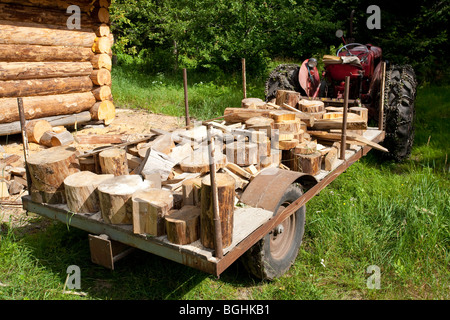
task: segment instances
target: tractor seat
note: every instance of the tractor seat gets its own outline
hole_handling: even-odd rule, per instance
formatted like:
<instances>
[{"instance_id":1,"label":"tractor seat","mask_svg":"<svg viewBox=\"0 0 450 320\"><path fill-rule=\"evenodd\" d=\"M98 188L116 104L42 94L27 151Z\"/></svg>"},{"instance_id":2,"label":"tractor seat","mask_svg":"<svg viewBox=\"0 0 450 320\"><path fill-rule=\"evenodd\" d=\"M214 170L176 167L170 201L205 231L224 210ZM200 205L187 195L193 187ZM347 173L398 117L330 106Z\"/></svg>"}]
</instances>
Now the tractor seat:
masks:
<instances>
[{"instance_id":1,"label":"tractor seat","mask_svg":"<svg viewBox=\"0 0 450 320\"><path fill-rule=\"evenodd\" d=\"M322 58L327 72L331 77L332 79L340 81L344 81L346 76L350 76L351 78L355 78L359 76L360 72L363 68L358 57L354 56L345 56L341 57L328 55L326 55Z\"/></svg>"},{"instance_id":2,"label":"tractor seat","mask_svg":"<svg viewBox=\"0 0 450 320\"><path fill-rule=\"evenodd\" d=\"M333 64L349 64L358 68L363 69L360 59L356 56L342 56L324 55L323 57L323 61L326 67L327 66Z\"/></svg>"}]
</instances>

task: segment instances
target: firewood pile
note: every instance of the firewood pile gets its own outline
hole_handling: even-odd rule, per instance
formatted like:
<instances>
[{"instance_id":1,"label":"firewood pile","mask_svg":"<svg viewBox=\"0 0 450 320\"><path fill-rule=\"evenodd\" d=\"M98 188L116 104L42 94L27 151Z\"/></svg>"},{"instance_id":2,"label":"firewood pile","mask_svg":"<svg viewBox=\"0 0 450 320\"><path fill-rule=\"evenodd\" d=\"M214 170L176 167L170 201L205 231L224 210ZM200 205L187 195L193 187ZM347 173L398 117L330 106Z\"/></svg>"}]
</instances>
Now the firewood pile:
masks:
<instances>
[{"instance_id":1,"label":"firewood pile","mask_svg":"<svg viewBox=\"0 0 450 320\"><path fill-rule=\"evenodd\" d=\"M36 203L65 204L70 212L78 214L98 215L104 222L110 224L132 225L134 234L144 234L155 237L166 236L170 242L181 245L200 240L203 246L213 249L213 206L211 195L210 160L214 159L223 245L227 246L232 242L233 212L239 204L240 196L247 186L264 168L275 167L316 175L322 170L333 170L341 147L339 129L342 124L342 111L336 108L326 109L321 101L292 101L293 93L280 91L276 101L267 103L255 98L243 99L241 108L227 108L221 120L194 123L194 127L188 127L167 131L152 129L150 134L138 140L128 141L119 135L73 135L61 128L30 122L26 125L28 139L49 147L41 151L31 154L27 161L31 187L28 192ZM350 111L347 143L359 145L372 144L361 136L367 125L367 109L355 108ZM26 186L25 168L17 163L17 158L7 158L2 160L9 184L9 190L16 189L18 183ZM79 145L104 144L100 147L89 150L80 150ZM208 136L212 137L212 153L208 150Z\"/></svg>"}]
</instances>

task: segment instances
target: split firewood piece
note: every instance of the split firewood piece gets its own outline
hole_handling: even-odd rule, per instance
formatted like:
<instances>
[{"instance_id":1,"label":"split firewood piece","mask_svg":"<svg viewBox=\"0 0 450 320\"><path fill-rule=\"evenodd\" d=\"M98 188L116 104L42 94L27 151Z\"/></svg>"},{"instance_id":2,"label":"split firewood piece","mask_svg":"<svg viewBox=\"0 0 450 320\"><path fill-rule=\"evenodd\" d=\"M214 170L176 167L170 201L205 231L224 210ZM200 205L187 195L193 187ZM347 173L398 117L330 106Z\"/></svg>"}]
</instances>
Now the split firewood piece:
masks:
<instances>
[{"instance_id":1,"label":"split firewood piece","mask_svg":"<svg viewBox=\"0 0 450 320\"><path fill-rule=\"evenodd\" d=\"M145 158L147 150L151 147L152 148L156 151L163 153L167 155L171 153L171 151L175 146L174 142L170 134L163 134L165 135L160 135L156 137L153 141L146 143L140 146L139 153L140 158Z\"/></svg>"},{"instance_id":2,"label":"split firewood piece","mask_svg":"<svg viewBox=\"0 0 450 320\"><path fill-rule=\"evenodd\" d=\"M273 128L276 129L277 129L283 132L300 132L298 131L302 130L302 121L298 118L293 119L295 120L287 120L280 122L274 123Z\"/></svg>"},{"instance_id":3,"label":"split firewood piece","mask_svg":"<svg viewBox=\"0 0 450 320\"><path fill-rule=\"evenodd\" d=\"M299 154L312 154L316 152L317 150L317 142L315 141L304 141L295 147L294 153Z\"/></svg>"},{"instance_id":4,"label":"split firewood piece","mask_svg":"<svg viewBox=\"0 0 450 320\"><path fill-rule=\"evenodd\" d=\"M286 104L293 108L297 108L298 103L301 99L301 96L299 92L287 90L277 90L276 97L276 105L281 106L283 106L283 104Z\"/></svg>"},{"instance_id":5,"label":"split firewood piece","mask_svg":"<svg viewBox=\"0 0 450 320\"><path fill-rule=\"evenodd\" d=\"M201 177L197 177L197 178L188 179L182 182L182 185L183 205L190 205L199 206L201 205L200 192L201 186L201 182L202 178Z\"/></svg>"},{"instance_id":6,"label":"split firewood piece","mask_svg":"<svg viewBox=\"0 0 450 320\"><path fill-rule=\"evenodd\" d=\"M133 170L137 168L141 165L142 161L142 159L141 158L136 156L129 153L126 154L127 162L129 170Z\"/></svg>"},{"instance_id":7,"label":"split firewood piece","mask_svg":"<svg viewBox=\"0 0 450 320\"><path fill-rule=\"evenodd\" d=\"M217 173L216 178L217 194L219 207L218 210L220 220L222 237L222 246L225 248L231 245L233 237L234 208L235 194L235 180L229 175L225 173ZM201 212L200 225L201 243L208 248L214 248L215 239L214 236L214 207L212 197L212 188L210 175L206 175L202 180L201 197Z\"/></svg>"},{"instance_id":8,"label":"split firewood piece","mask_svg":"<svg viewBox=\"0 0 450 320\"><path fill-rule=\"evenodd\" d=\"M293 166L292 170L312 175L317 175L321 169L322 155L319 151L311 154L293 154Z\"/></svg>"},{"instance_id":9,"label":"split firewood piece","mask_svg":"<svg viewBox=\"0 0 450 320\"><path fill-rule=\"evenodd\" d=\"M237 108L226 108L224 111L224 118L227 123L239 123L244 122L249 119L253 117L261 116L266 117L270 117L271 112L273 112L272 110L268 109L257 109Z\"/></svg>"},{"instance_id":10,"label":"split firewood piece","mask_svg":"<svg viewBox=\"0 0 450 320\"><path fill-rule=\"evenodd\" d=\"M228 164L227 162L226 168L245 179L249 180L253 178L253 175L257 173L257 170L256 173L251 173L242 168L234 163L230 162ZM250 165L253 166L254 169L254 165ZM256 171L256 168L255 169Z\"/></svg>"},{"instance_id":11,"label":"split firewood piece","mask_svg":"<svg viewBox=\"0 0 450 320\"><path fill-rule=\"evenodd\" d=\"M296 113L296 118L301 120L306 126L307 127L313 127L315 118L310 114L305 113L301 112L297 112L299 113ZM302 129L305 130L306 128L305 129L302 125Z\"/></svg>"},{"instance_id":12,"label":"split firewood piece","mask_svg":"<svg viewBox=\"0 0 450 320\"><path fill-rule=\"evenodd\" d=\"M338 118L336 119L320 119L315 121L314 124L313 128L316 130L325 130L338 129L342 129L343 123L343 118ZM346 126L348 130L361 130L359 129L366 130L367 128L367 123L361 118L355 114L359 119L352 119L352 117L348 118L347 121L347 126Z\"/></svg>"},{"instance_id":13,"label":"split firewood piece","mask_svg":"<svg viewBox=\"0 0 450 320\"><path fill-rule=\"evenodd\" d=\"M65 203L64 184L64 179L69 176L79 171L80 166L76 154L75 148L55 147L32 154L28 157L27 163L32 182L31 195L33 201L41 203Z\"/></svg>"},{"instance_id":14,"label":"split firewood piece","mask_svg":"<svg viewBox=\"0 0 450 320\"><path fill-rule=\"evenodd\" d=\"M68 207L71 212L78 213L95 213L100 211L100 206L97 191L97 186L106 180L113 178L113 174L99 175L89 171L82 171L68 176L64 181L65 193Z\"/></svg>"},{"instance_id":15,"label":"split firewood piece","mask_svg":"<svg viewBox=\"0 0 450 320\"><path fill-rule=\"evenodd\" d=\"M235 181L235 189L239 189L243 190L248 185L249 181L242 178L225 167L221 169L223 172L229 174Z\"/></svg>"},{"instance_id":16,"label":"split firewood piece","mask_svg":"<svg viewBox=\"0 0 450 320\"><path fill-rule=\"evenodd\" d=\"M146 190L150 188L149 182L143 180L141 176L137 175L124 175L120 176L115 176L112 178L104 181L97 186L100 208L103 220L107 223L114 224L133 224L133 208L132 197L134 193L142 190Z\"/></svg>"},{"instance_id":17,"label":"split firewood piece","mask_svg":"<svg viewBox=\"0 0 450 320\"><path fill-rule=\"evenodd\" d=\"M354 113L358 115L366 122L368 121L368 109L364 107L350 107L349 109L350 113Z\"/></svg>"},{"instance_id":18,"label":"split firewood piece","mask_svg":"<svg viewBox=\"0 0 450 320\"><path fill-rule=\"evenodd\" d=\"M8 183L6 181L2 180L0 180L0 199L5 199L10 197L10 194L8 188Z\"/></svg>"},{"instance_id":19,"label":"split firewood piece","mask_svg":"<svg viewBox=\"0 0 450 320\"><path fill-rule=\"evenodd\" d=\"M39 144L39 142L43 134L48 131L52 131L52 126L48 121L44 120L35 120L27 123L25 128L27 136L29 142L31 142Z\"/></svg>"},{"instance_id":20,"label":"split firewood piece","mask_svg":"<svg viewBox=\"0 0 450 320\"><path fill-rule=\"evenodd\" d=\"M118 134L111 135L105 134L77 134L75 137L75 141L79 144L120 144L126 141L126 139L124 135Z\"/></svg>"},{"instance_id":21,"label":"split firewood piece","mask_svg":"<svg viewBox=\"0 0 450 320\"><path fill-rule=\"evenodd\" d=\"M306 113L318 113L324 111L325 111L325 107L324 102L317 100L311 100L303 99L298 102L299 108L302 111Z\"/></svg>"},{"instance_id":22,"label":"split firewood piece","mask_svg":"<svg viewBox=\"0 0 450 320\"><path fill-rule=\"evenodd\" d=\"M295 120L296 116L296 113L294 112L282 110L274 110L276 111L271 111L270 114L271 118L274 119L275 123L278 122L282 122L288 120L289 121Z\"/></svg>"},{"instance_id":23,"label":"split firewood piece","mask_svg":"<svg viewBox=\"0 0 450 320\"><path fill-rule=\"evenodd\" d=\"M142 160L141 164L135 171L136 174L140 174L146 178L150 176L155 175L159 176L161 181L167 180L172 171L173 168L176 164L174 160L164 153L156 151L151 147L146 150L146 156Z\"/></svg>"},{"instance_id":24,"label":"split firewood piece","mask_svg":"<svg viewBox=\"0 0 450 320\"><path fill-rule=\"evenodd\" d=\"M355 144L366 145L368 145L375 149L385 152L389 152L387 151L389 150L380 145L363 137L363 136L353 133L347 132L346 137L347 142L351 142ZM339 141L343 138L341 133L332 133L324 131L309 131L310 135L316 137L314 138L321 139L331 141Z\"/></svg>"},{"instance_id":25,"label":"split firewood piece","mask_svg":"<svg viewBox=\"0 0 450 320\"><path fill-rule=\"evenodd\" d=\"M252 176L256 176L259 172L257 168L253 165L251 165L246 167L243 169L252 175Z\"/></svg>"},{"instance_id":26,"label":"split firewood piece","mask_svg":"<svg viewBox=\"0 0 450 320\"><path fill-rule=\"evenodd\" d=\"M105 150L99 153L99 161L102 174L112 174L116 176L125 175L129 174L128 166L128 162L126 156L126 152L124 149L115 148L111 149Z\"/></svg>"},{"instance_id":27,"label":"split firewood piece","mask_svg":"<svg viewBox=\"0 0 450 320\"><path fill-rule=\"evenodd\" d=\"M68 131L67 130L59 133L54 133L56 134L51 137L51 144L53 147L60 146L67 146L73 143L74 142L74 138L72 134Z\"/></svg>"},{"instance_id":28,"label":"split firewood piece","mask_svg":"<svg viewBox=\"0 0 450 320\"><path fill-rule=\"evenodd\" d=\"M52 129L53 132L56 133L60 133L67 130L64 126L54 126Z\"/></svg>"},{"instance_id":29,"label":"split firewood piece","mask_svg":"<svg viewBox=\"0 0 450 320\"><path fill-rule=\"evenodd\" d=\"M240 141L230 143L226 144L226 157L228 161L239 165L247 166L253 164L257 164L259 159L258 158L258 144L250 142Z\"/></svg>"},{"instance_id":30,"label":"split firewood piece","mask_svg":"<svg viewBox=\"0 0 450 320\"><path fill-rule=\"evenodd\" d=\"M184 206L179 210L169 212L169 214L165 216L165 222L166 230L168 241L175 244L182 245L189 244L196 241L200 238L200 218L201 210L199 207L188 205Z\"/></svg>"},{"instance_id":31,"label":"split firewood piece","mask_svg":"<svg viewBox=\"0 0 450 320\"><path fill-rule=\"evenodd\" d=\"M336 164L338 161L340 148L340 144L339 142L335 142L325 157L324 164L324 168L326 171L330 171L333 170L336 165Z\"/></svg>"},{"instance_id":32,"label":"split firewood piece","mask_svg":"<svg viewBox=\"0 0 450 320\"><path fill-rule=\"evenodd\" d=\"M191 144L183 144L177 146L173 148L169 154L169 157L174 160L176 164L180 163L181 161L187 158L191 155L193 151L191 146L189 145Z\"/></svg>"},{"instance_id":33,"label":"split firewood piece","mask_svg":"<svg viewBox=\"0 0 450 320\"><path fill-rule=\"evenodd\" d=\"M15 195L19 194L23 191L24 187L25 186L21 183L14 179L15 180L10 181L9 184L8 190L10 195ZM1 190L0 192L1 194Z\"/></svg>"},{"instance_id":34,"label":"split firewood piece","mask_svg":"<svg viewBox=\"0 0 450 320\"><path fill-rule=\"evenodd\" d=\"M259 98L246 98L242 100L241 103L242 108L246 108L255 109L264 108L266 103L261 99Z\"/></svg>"},{"instance_id":35,"label":"split firewood piece","mask_svg":"<svg viewBox=\"0 0 450 320\"><path fill-rule=\"evenodd\" d=\"M165 234L165 217L174 206L174 198L171 191L153 188L137 192L132 196L132 200L133 232L136 234L148 234L154 236L161 236Z\"/></svg>"}]
</instances>

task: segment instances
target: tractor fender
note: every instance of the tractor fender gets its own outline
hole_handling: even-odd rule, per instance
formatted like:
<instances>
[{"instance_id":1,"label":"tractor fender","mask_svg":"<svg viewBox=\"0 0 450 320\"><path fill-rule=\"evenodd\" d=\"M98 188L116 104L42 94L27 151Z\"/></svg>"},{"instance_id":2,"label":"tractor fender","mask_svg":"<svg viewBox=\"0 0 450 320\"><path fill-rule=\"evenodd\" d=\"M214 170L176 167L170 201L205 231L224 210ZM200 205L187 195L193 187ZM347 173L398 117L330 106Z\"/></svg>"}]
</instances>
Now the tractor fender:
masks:
<instances>
[{"instance_id":1,"label":"tractor fender","mask_svg":"<svg viewBox=\"0 0 450 320\"><path fill-rule=\"evenodd\" d=\"M277 208L282 197L288 187L293 183L299 183L302 187L304 191L308 190L314 186L318 182L314 176L300 172L285 170L278 168L266 168L259 173L249 184L241 196L240 201L245 204L253 207L260 208L274 212Z\"/></svg>"}]
</instances>

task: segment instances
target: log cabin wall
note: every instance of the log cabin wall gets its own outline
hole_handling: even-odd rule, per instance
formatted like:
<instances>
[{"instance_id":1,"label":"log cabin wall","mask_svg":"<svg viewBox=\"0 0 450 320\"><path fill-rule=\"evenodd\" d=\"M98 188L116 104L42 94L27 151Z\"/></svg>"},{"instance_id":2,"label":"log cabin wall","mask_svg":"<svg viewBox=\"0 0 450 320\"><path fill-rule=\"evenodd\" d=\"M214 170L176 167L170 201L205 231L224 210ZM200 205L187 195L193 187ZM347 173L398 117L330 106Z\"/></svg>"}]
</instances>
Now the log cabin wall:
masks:
<instances>
[{"instance_id":1,"label":"log cabin wall","mask_svg":"<svg viewBox=\"0 0 450 320\"><path fill-rule=\"evenodd\" d=\"M65 125L75 124L80 121L101 120L108 124L115 118L115 111L111 91L111 64L113 37L110 31L109 0L0 0L0 135L20 133L20 125L17 98L22 97L26 120L43 119L48 120L66 118ZM69 29L67 22L74 12L67 13L67 8L71 5L77 5L81 10L80 29Z\"/></svg>"}]
</instances>

